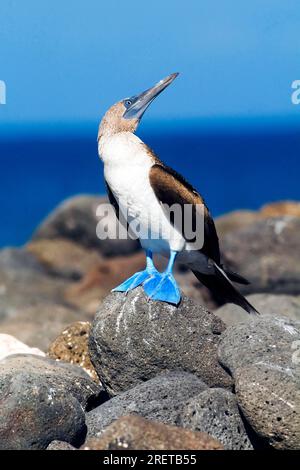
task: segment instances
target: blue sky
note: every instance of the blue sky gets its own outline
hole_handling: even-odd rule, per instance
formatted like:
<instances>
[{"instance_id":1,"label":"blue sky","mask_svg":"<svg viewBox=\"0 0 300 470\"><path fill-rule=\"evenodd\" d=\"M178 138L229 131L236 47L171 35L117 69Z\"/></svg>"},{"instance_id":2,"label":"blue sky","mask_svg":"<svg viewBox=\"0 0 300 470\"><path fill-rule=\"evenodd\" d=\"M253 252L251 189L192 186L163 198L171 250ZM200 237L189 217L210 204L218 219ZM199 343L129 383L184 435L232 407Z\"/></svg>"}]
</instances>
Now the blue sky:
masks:
<instances>
[{"instance_id":1,"label":"blue sky","mask_svg":"<svg viewBox=\"0 0 300 470\"><path fill-rule=\"evenodd\" d=\"M172 0L142 2L137 0L118 1L112 0L106 2L97 0L74 1L1 0L0 37L0 79L7 83L7 105L0 105L0 121L3 130L9 124L25 127L35 122L35 129L40 126L95 123L112 103L143 90L171 72L178 71L182 73L176 81L151 107L147 113L148 122L160 119L201 119L207 123L224 119L259 118L263 120L277 117L300 122L300 106L291 105L291 82L300 78L300 0L254 0L247 2L236 0L219 1L203 0L182 1Z\"/></svg>"}]
</instances>

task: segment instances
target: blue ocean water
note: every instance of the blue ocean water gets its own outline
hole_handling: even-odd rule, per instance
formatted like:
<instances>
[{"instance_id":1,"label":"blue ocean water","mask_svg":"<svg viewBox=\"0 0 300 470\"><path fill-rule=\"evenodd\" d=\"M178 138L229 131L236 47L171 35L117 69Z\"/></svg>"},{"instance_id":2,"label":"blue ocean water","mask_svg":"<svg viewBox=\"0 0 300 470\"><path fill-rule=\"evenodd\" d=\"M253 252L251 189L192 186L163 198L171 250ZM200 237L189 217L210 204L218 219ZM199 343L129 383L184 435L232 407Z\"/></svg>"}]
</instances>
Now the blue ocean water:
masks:
<instances>
[{"instance_id":1,"label":"blue ocean water","mask_svg":"<svg viewBox=\"0 0 300 470\"><path fill-rule=\"evenodd\" d=\"M157 129L152 131L146 130L139 134L160 157L163 161L184 175L203 195L214 216L236 209L256 209L266 202L288 199L300 200L300 133L295 130L257 131L238 132L230 131L206 132L199 129L186 130L178 129L171 129L167 132L161 132ZM1 217L0 246L13 245L21 245L27 241L36 227L58 203L67 197L81 193L104 194L104 187L102 165L98 158L95 134L91 132L81 136L61 133L58 138L40 135L34 138L0 138L0 145L0 197Z\"/></svg>"}]
</instances>

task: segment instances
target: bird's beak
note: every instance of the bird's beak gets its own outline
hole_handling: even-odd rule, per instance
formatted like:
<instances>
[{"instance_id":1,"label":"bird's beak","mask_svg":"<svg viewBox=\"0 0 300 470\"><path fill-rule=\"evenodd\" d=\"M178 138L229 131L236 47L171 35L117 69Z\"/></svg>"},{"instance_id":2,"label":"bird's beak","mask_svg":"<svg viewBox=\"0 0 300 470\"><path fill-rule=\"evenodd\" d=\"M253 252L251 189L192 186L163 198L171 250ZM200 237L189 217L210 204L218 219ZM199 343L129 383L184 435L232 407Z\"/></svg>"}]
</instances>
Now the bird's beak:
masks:
<instances>
[{"instance_id":1,"label":"bird's beak","mask_svg":"<svg viewBox=\"0 0 300 470\"><path fill-rule=\"evenodd\" d=\"M141 118L148 107L157 96L167 87L173 82L178 75L178 73L174 73L159 81L156 85L140 94L128 99L127 101L132 103L128 107L123 115L124 119L141 119Z\"/></svg>"}]
</instances>

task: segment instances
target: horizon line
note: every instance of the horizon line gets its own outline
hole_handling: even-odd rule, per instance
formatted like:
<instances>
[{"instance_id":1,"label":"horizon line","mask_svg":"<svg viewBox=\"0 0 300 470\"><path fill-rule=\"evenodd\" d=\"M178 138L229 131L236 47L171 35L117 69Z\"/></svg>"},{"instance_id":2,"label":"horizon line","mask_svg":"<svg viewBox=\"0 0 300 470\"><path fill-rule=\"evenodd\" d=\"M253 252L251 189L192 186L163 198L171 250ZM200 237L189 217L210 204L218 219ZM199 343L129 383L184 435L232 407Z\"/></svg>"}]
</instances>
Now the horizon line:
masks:
<instances>
[{"instance_id":1,"label":"horizon line","mask_svg":"<svg viewBox=\"0 0 300 470\"><path fill-rule=\"evenodd\" d=\"M140 130L141 134L150 132L154 134L169 133L172 129L176 129L176 133L193 133L197 132L201 134L228 133L235 133L239 132L248 133L264 133L271 134L280 132L286 134L300 131L300 113L299 120L294 116L248 116L206 117L148 119L140 123ZM14 134L17 132L19 137L27 139L49 137L60 138L72 136L76 133L80 139L92 134L97 135L99 122L94 120L70 120L62 122L53 120L51 121L33 121L24 123L14 122L2 123L0 129L0 139L8 139L15 138Z\"/></svg>"}]
</instances>

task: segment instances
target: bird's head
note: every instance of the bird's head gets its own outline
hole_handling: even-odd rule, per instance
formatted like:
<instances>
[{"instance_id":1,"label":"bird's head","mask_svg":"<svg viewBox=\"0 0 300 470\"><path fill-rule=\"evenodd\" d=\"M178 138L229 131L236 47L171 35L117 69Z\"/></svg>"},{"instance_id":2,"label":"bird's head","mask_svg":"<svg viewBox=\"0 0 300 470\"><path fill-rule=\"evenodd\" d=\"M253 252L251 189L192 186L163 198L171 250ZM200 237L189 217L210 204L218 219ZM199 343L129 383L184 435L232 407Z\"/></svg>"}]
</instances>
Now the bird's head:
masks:
<instances>
[{"instance_id":1,"label":"bird's head","mask_svg":"<svg viewBox=\"0 0 300 470\"><path fill-rule=\"evenodd\" d=\"M103 136L110 135L122 132L129 132L134 133L145 111L152 102L164 89L170 85L179 73L174 73L161 80L155 85L138 95L135 95L129 98L124 99L115 104L107 111L102 120L99 127L98 140Z\"/></svg>"}]
</instances>

